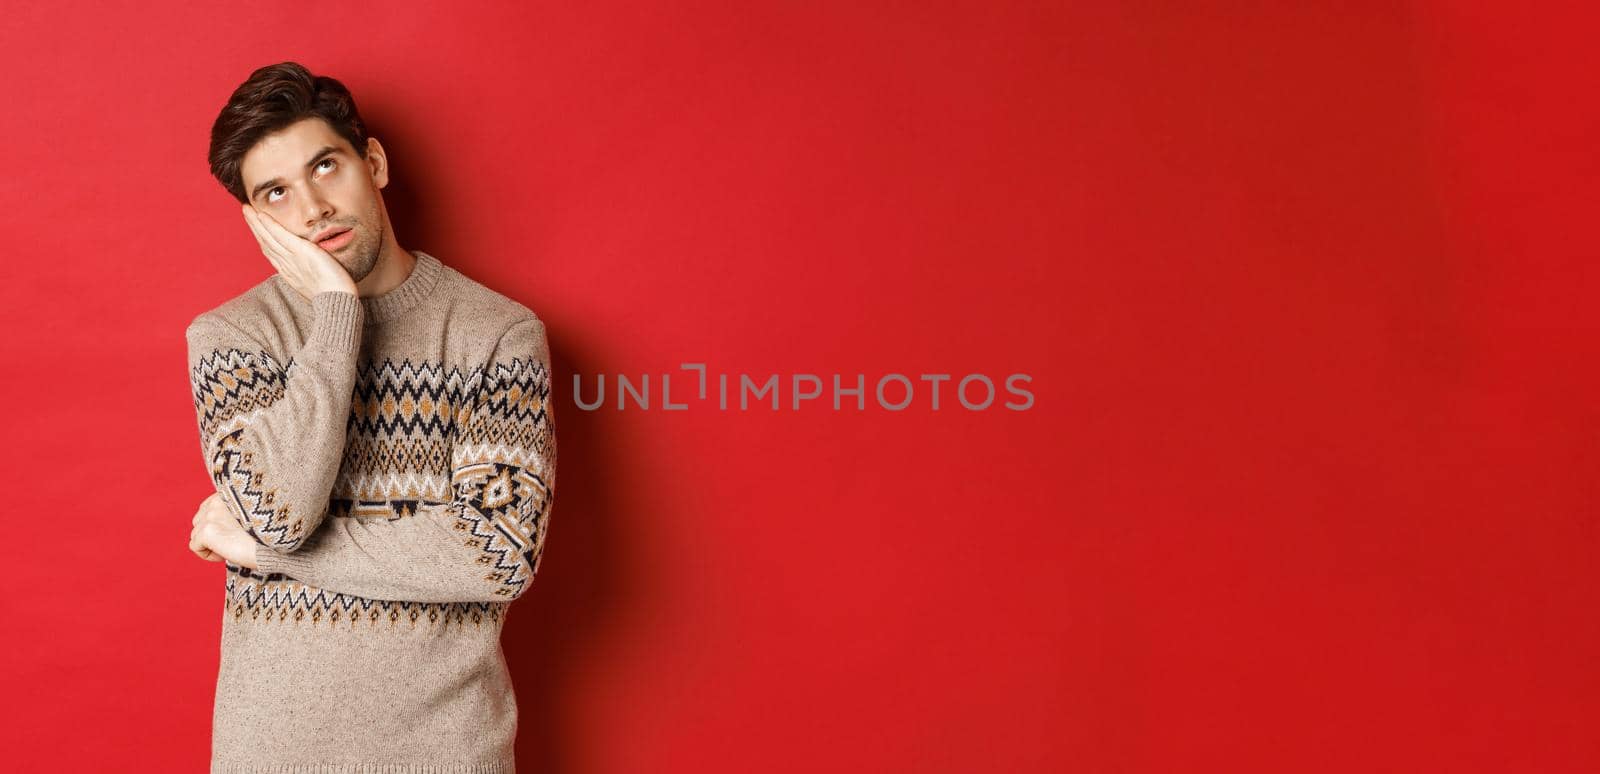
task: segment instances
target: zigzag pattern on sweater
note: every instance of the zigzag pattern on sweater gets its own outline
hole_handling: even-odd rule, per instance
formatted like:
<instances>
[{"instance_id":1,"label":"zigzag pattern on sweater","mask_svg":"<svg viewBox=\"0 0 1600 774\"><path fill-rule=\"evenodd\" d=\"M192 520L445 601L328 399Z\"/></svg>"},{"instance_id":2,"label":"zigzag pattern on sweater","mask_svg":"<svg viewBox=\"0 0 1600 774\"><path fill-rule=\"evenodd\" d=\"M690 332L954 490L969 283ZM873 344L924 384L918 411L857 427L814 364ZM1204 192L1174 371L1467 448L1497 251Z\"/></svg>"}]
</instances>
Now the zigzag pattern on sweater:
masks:
<instances>
[{"instance_id":1,"label":"zigzag pattern on sweater","mask_svg":"<svg viewBox=\"0 0 1600 774\"><path fill-rule=\"evenodd\" d=\"M466 419L472 393L477 388L484 370L481 366L466 371L429 362L415 363L406 358L398 364L385 360L365 363L358 369L347 434L354 437L393 438L447 438L455 426Z\"/></svg>"},{"instance_id":2,"label":"zigzag pattern on sweater","mask_svg":"<svg viewBox=\"0 0 1600 774\"><path fill-rule=\"evenodd\" d=\"M275 574L262 576L244 568L235 569L230 565L226 585L226 603L229 613L236 619L249 619L256 622L357 627L360 623L372 627L383 625L421 626L446 628L453 624L460 627L502 623L509 604L500 602L474 602L436 603L378 600L324 590Z\"/></svg>"},{"instance_id":3,"label":"zigzag pattern on sweater","mask_svg":"<svg viewBox=\"0 0 1600 774\"><path fill-rule=\"evenodd\" d=\"M327 518L412 518L426 505L450 513L465 545L474 549L493 594L510 600L531 582L541 559L552 492L542 460L554 441L547 408L551 386L548 372L540 361L517 359L467 371L428 363L382 361L364 364L357 372L339 474L328 504ZM269 546L301 539L304 521L276 504L276 490L252 467L253 455L246 442L250 415L279 401L298 368L294 358L282 370L268 353L233 349L211 353L194 368L195 402L203 435L209 438L230 423L239 424L217 440L211 472L221 491L232 492L249 521L244 527ZM229 575L229 607L237 614L270 620L317 620L335 613L349 621L353 596L318 590L313 594L256 593L248 590L295 582L279 573L263 577L242 569ZM408 605L398 611L363 607L360 615L373 620L392 614L406 619L447 620L462 614L449 604L363 600L374 605ZM243 577L256 582L236 594L233 587ZM451 470L449 481L429 471Z\"/></svg>"},{"instance_id":4,"label":"zigzag pattern on sweater","mask_svg":"<svg viewBox=\"0 0 1600 774\"><path fill-rule=\"evenodd\" d=\"M210 353L195 366L190 377L202 439L214 439L210 459L210 474L219 491L231 497L238 512L246 515L243 527L257 540L267 545L293 544L302 537L304 521L286 505L278 504L277 489L256 470L254 455L247 447L245 432L251 415L274 404L283 397L287 384L287 372L267 352L231 349Z\"/></svg>"},{"instance_id":5,"label":"zigzag pattern on sweater","mask_svg":"<svg viewBox=\"0 0 1600 774\"><path fill-rule=\"evenodd\" d=\"M493 593L511 599L532 581L541 559L552 496L549 483L555 471L542 469L544 457L554 440L547 408L550 391L550 379L542 362L515 358L511 363L497 363L483 374L471 420L460 427L454 442L453 462L455 498L456 529L467 533L467 544L483 551L478 562L488 568L484 580L497 585Z\"/></svg>"}]
</instances>

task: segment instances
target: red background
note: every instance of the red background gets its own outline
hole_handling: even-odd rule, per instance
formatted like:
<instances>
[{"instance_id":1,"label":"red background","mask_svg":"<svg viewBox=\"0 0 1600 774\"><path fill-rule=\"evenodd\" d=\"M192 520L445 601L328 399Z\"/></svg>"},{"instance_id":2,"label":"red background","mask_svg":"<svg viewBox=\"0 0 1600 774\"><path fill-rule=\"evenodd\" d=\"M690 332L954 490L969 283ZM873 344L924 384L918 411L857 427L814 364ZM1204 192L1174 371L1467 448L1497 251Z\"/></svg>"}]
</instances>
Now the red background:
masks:
<instances>
[{"instance_id":1,"label":"red background","mask_svg":"<svg viewBox=\"0 0 1600 774\"><path fill-rule=\"evenodd\" d=\"M0 546L7 770L202 771L208 756L223 572L186 552L190 516L208 491L183 367L185 323L271 272L204 160L209 124L233 87L260 65L292 58L347 83L395 167L388 199L402 245L425 250L536 310L549 324L561 463L549 543L536 587L516 605L504 639L522 710L517 762L529 771L1594 771L1600 766L1595 486L1600 282L1593 232L1596 120L1590 19L1464 4L1181 4L725 3L586 4L569 7L278 3L212 13L165 3L7 6L1 50L0 207L6 251L0 291L9 529ZM965 411L946 393L941 409L833 411L827 396L798 410L577 411L571 376L673 372L685 360L736 375L1031 374L1032 410Z\"/></svg>"}]
</instances>

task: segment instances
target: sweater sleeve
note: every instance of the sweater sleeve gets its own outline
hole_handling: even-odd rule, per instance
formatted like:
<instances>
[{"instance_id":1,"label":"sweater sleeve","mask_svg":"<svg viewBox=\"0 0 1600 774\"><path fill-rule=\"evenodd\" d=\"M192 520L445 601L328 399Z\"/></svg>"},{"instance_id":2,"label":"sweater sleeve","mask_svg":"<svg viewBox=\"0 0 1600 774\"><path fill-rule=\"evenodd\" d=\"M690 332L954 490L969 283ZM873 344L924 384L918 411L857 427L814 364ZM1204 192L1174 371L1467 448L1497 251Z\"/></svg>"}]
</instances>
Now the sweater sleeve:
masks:
<instances>
[{"instance_id":1,"label":"sweater sleeve","mask_svg":"<svg viewBox=\"0 0 1600 774\"><path fill-rule=\"evenodd\" d=\"M550 400L549 352L543 323L536 317L515 323L501 336L487 365L478 374L456 424L451 445L451 501L421 503L412 515L332 518L297 552L257 548L258 573L281 573L322 589L373 599L424 602L510 602L528 590L541 558L554 491L556 447Z\"/></svg>"},{"instance_id":2,"label":"sweater sleeve","mask_svg":"<svg viewBox=\"0 0 1600 774\"><path fill-rule=\"evenodd\" d=\"M312 296L313 322L303 345L285 368L239 328L214 315L198 316L186 330L190 377L205 463L219 492L238 521L261 545L289 553L300 548L327 515L330 493L340 468L353 391L364 314L357 295L329 290Z\"/></svg>"}]
</instances>

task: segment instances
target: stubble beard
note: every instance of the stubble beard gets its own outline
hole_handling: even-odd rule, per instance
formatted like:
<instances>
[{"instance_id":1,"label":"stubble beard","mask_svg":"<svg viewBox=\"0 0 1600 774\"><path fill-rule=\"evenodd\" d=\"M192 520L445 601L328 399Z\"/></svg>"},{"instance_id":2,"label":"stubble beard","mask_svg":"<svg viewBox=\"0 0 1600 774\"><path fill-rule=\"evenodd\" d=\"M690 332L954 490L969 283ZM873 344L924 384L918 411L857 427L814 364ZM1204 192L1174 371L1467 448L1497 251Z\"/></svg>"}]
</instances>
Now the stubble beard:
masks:
<instances>
[{"instance_id":1,"label":"stubble beard","mask_svg":"<svg viewBox=\"0 0 1600 774\"><path fill-rule=\"evenodd\" d=\"M359 282L375 269L380 256L383 240L382 225L377 213L373 212L373 217L369 222L376 224L372 230L362 230L361 240L352 245L350 251L352 255L351 263L341 263L354 281Z\"/></svg>"}]
</instances>

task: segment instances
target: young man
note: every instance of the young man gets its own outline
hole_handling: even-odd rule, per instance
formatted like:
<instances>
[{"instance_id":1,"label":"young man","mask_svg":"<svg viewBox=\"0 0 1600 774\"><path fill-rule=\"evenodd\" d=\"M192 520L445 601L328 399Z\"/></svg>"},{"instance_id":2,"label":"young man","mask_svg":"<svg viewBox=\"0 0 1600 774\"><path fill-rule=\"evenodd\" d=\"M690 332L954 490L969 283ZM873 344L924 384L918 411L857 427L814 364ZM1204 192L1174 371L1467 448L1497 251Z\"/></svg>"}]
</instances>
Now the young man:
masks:
<instances>
[{"instance_id":1,"label":"young man","mask_svg":"<svg viewBox=\"0 0 1600 774\"><path fill-rule=\"evenodd\" d=\"M204 458L217 489L195 516L189 546L202 559L226 562L226 600L212 742L212 772L512 772L517 708L499 637L510 603L528 590L540 562L552 502L556 455L550 400L549 357L544 325L530 309L484 287L429 254L399 247L380 191L390 179L385 150L367 134L350 94L340 83L289 62L258 69L235 91L212 127L210 171L232 195L276 274L194 319L187 329L188 365Z\"/></svg>"}]
</instances>

